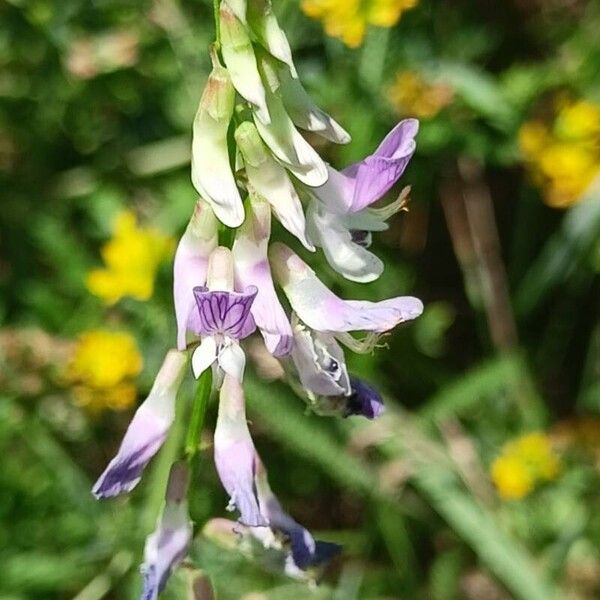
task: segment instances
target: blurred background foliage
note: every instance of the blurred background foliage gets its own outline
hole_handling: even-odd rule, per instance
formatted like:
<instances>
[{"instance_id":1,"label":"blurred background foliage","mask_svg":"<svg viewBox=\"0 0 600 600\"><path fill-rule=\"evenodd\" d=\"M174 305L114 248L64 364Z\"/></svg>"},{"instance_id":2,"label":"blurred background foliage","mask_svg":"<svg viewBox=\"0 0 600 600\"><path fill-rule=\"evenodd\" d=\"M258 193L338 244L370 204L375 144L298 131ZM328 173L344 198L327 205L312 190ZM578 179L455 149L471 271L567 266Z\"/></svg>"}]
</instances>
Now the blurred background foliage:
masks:
<instances>
[{"instance_id":1,"label":"blurred background foliage","mask_svg":"<svg viewBox=\"0 0 600 600\"><path fill-rule=\"evenodd\" d=\"M307 88L353 135L352 145L336 147L310 140L338 168L367 154L400 117L421 118L417 153L402 181L412 186L410 206L375 243L387 266L382 279L366 287L339 280L318 257L326 282L347 296L376 299L409 291L426 301L424 316L387 339L388 350L349 358L353 370L385 391L388 410L379 422L334 421L307 414L287 386L273 380L261 357L248 384L249 412L256 441L268 466L273 489L301 522L346 549L315 590L271 573L266 562L227 545L206 520L225 515L226 499L212 468L209 430L190 511L199 531L190 561L169 584L165 598L187 598L187 580L198 566L208 572L221 599L329 598L334 599L591 599L600 597L600 327L598 323L600 252L600 40L600 3L582 0L452 0L280 0L273 3L294 48L298 68ZM190 127L209 65L206 49L213 36L212 7L204 0L96 0L0 0L0 451L0 599L135 599L143 540L154 524L178 430L132 498L96 504L88 490L117 446L134 407L148 390L163 355L174 339L170 265L173 249L196 201L189 178ZM193 389L190 381L179 397L184 407Z\"/></svg>"}]
</instances>

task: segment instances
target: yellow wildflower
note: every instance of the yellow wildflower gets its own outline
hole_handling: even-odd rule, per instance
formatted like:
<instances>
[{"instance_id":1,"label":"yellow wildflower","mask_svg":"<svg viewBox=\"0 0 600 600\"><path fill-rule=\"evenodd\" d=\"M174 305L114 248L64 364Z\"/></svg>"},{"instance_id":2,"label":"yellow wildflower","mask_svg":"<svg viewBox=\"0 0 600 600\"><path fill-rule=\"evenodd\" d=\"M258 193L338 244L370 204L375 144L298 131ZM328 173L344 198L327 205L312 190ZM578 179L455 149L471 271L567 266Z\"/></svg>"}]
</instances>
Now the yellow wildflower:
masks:
<instances>
[{"instance_id":1,"label":"yellow wildflower","mask_svg":"<svg viewBox=\"0 0 600 600\"><path fill-rule=\"evenodd\" d=\"M367 26L372 25L383 27L392 27L398 22L403 12L416 6L418 0L302 0L302 10L307 16L321 20L327 35L341 39L348 47L356 48L362 44Z\"/></svg>"},{"instance_id":2,"label":"yellow wildflower","mask_svg":"<svg viewBox=\"0 0 600 600\"><path fill-rule=\"evenodd\" d=\"M593 181L600 173L600 107L587 101L575 101L562 97L555 104L555 116L552 122L534 120L524 123L519 132L519 143L529 171L534 182L543 189L545 202L551 206L561 208L569 207L579 201Z\"/></svg>"},{"instance_id":3,"label":"yellow wildflower","mask_svg":"<svg viewBox=\"0 0 600 600\"><path fill-rule=\"evenodd\" d=\"M75 398L78 404L97 411L107 407L117 410L128 408L134 403L136 396L136 386L132 380L140 373L143 363L134 338L126 332L116 332L101 330L91 330L81 335L66 367L65 380L72 385Z\"/></svg>"},{"instance_id":4,"label":"yellow wildflower","mask_svg":"<svg viewBox=\"0 0 600 600\"><path fill-rule=\"evenodd\" d=\"M416 72L407 70L399 72L388 91L388 98L398 114L402 116L412 116L423 119L432 118L452 101L453 91L451 87L445 84L429 82Z\"/></svg>"},{"instance_id":5,"label":"yellow wildflower","mask_svg":"<svg viewBox=\"0 0 600 600\"><path fill-rule=\"evenodd\" d=\"M538 483L552 480L558 475L560 468L559 460L552 448L549 438L541 433L535 432L527 434L505 444L500 455L493 463L491 467L491 476L500 496L504 499L519 499L524 497L532 491Z\"/></svg>"},{"instance_id":6,"label":"yellow wildflower","mask_svg":"<svg viewBox=\"0 0 600 600\"><path fill-rule=\"evenodd\" d=\"M138 227L135 215L130 211L124 211L117 216L114 227L114 237L102 247L101 252L106 268L92 270L87 276L86 285L91 293L103 299L109 304L113 304L126 295L141 300L147 300L152 296L155 276L160 263L171 255L174 247L174 240L155 229Z\"/></svg>"}]
</instances>

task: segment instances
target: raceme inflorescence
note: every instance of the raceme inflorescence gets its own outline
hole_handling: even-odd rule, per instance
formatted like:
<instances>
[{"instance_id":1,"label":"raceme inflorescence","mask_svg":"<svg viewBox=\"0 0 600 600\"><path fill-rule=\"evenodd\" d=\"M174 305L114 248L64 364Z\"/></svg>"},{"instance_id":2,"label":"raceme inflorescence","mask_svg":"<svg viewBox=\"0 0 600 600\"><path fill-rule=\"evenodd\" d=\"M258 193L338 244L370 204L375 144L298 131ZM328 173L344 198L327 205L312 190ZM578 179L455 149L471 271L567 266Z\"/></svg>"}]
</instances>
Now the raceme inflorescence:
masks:
<instances>
[{"instance_id":1,"label":"raceme inflorescence","mask_svg":"<svg viewBox=\"0 0 600 600\"><path fill-rule=\"evenodd\" d=\"M412 118L401 121L383 140L374 153L340 171L325 163L301 133L301 129L339 144L350 143L350 134L313 102L299 80L287 38L278 23L268 0L222 0L216 10L217 40L210 50L212 66L193 125L192 180L199 197L174 259L174 303L177 326L176 349L168 351L148 397L137 410L116 455L92 489L98 499L129 492L140 481L144 469L163 444L175 418L176 395L190 363L199 388L190 410L189 429L182 458L171 469L164 508L155 531L148 537L145 550L143 599L157 598L172 571L185 557L193 535L186 499L208 398L218 395L218 415L214 433L214 458L219 477L230 498L229 509L238 513L237 533L283 553L285 572L298 579L340 550L336 544L316 541L308 531L287 514L269 487L266 470L253 444L246 417L243 381L247 358L241 341L258 330L269 353L278 360L315 413L340 416L361 415L371 420L383 413L383 401L374 387L348 374L342 345L356 352L372 352L382 334L420 315L424 305L415 297L396 297L375 302L340 298L323 283L314 269L289 246L270 238L275 220L311 254L321 249L329 265L345 279L366 283L379 278L385 266L369 249L373 233L387 229L387 220L405 205L408 188L394 202L382 207L372 207L398 181L414 153L418 122ZM352 332L365 332L361 339Z\"/></svg>"}]
</instances>

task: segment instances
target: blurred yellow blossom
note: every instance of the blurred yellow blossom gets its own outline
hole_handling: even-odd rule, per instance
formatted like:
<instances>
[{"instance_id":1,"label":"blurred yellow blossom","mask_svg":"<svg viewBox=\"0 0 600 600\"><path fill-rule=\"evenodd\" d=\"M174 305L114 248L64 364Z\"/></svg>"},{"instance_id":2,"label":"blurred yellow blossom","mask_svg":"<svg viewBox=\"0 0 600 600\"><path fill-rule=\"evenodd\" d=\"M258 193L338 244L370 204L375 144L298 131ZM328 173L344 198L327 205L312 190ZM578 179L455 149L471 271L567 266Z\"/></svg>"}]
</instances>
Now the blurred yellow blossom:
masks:
<instances>
[{"instance_id":1,"label":"blurred yellow blossom","mask_svg":"<svg viewBox=\"0 0 600 600\"><path fill-rule=\"evenodd\" d=\"M398 114L402 116L412 116L423 119L432 118L451 102L453 97L453 90L449 85L438 83L429 82L418 73L414 71L407 70L398 72L393 83L388 90L388 98Z\"/></svg>"},{"instance_id":2,"label":"blurred yellow blossom","mask_svg":"<svg viewBox=\"0 0 600 600\"><path fill-rule=\"evenodd\" d=\"M348 47L356 48L362 44L367 26L372 25L383 27L392 27L398 22L403 12L416 6L419 0L302 0L302 11L310 17L321 20L327 35L341 39Z\"/></svg>"},{"instance_id":3,"label":"blurred yellow blossom","mask_svg":"<svg viewBox=\"0 0 600 600\"><path fill-rule=\"evenodd\" d=\"M92 270L87 276L86 285L91 293L105 300L109 304L113 304L126 295L141 300L148 300L153 294L155 276L160 263L172 254L174 247L174 240L155 229L138 227L135 215L129 211L124 211L117 216L114 227L114 237L102 247L101 252L106 268Z\"/></svg>"},{"instance_id":4,"label":"blurred yellow blossom","mask_svg":"<svg viewBox=\"0 0 600 600\"><path fill-rule=\"evenodd\" d=\"M500 454L493 463L491 467L491 476L499 494L504 499L519 499L524 497L532 491L538 483L552 480L558 475L560 468L560 462L547 436L539 432L534 432L522 436L505 444Z\"/></svg>"},{"instance_id":5,"label":"blurred yellow blossom","mask_svg":"<svg viewBox=\"0 0 600 600\"><path fill-rule=\"evenodd\" d=\"M529 171L535 184L542 188L545 202L552 207L565 208L578 202L594 179L600 174L600 106L583 100L575 101L562 97L555 103L555 116L552 122L533 120L524 123L519 132L519 143Z\"/></svg>"},{"instance_id":6,"label":"blurred yellow blossom","mask_svg":"<svg viewBox=\"0 0 600 600\"><path fill-rule=\"evenodd\" d=\"M100 330L92 330L80 335L66 368L65 381L72 386L77 403L95 411L110 408L116 410L126 409L134 403L136 398L136 387L133 379L141 372L143 361L134 338L129 333Z\"/></svg>"}]
</instances>

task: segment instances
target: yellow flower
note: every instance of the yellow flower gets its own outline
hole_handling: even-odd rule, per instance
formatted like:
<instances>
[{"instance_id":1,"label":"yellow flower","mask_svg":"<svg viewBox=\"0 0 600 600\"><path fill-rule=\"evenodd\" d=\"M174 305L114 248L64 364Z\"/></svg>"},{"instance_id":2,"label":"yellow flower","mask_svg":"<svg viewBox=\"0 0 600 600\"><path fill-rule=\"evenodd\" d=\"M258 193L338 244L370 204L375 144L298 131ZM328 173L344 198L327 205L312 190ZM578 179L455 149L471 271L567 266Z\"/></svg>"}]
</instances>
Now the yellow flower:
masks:
<instances>
[{"instance_id":1,"label":"yellow flower","mask_svg":"<svg viewBox=\"0 0 600 600\"><path fill-rule=\"evenodd\" d=\"M403 116L408 115L423 119L432 118L452 101L453 91L450 86L438 83L431 83L427 81L418 73L409 70L399 72L388 91L388 98L398 114Z\"/></svg>"},{"instance_id":2,"label":"yellow flower","mask_svg":"<svg viewBox=\"0 0 600 600\"><path fill-rule=\"evenodd\" d=\"M504 445L500 455L493 463L491 467L491 476L500 496L504 499L516 499L523 498L531 492L539 482L554 480L560 471L560 463L547 436L538 432L533 432L511 441Z\"/></svg>"},{"instance_id":3,"label":"yellow flower","mask_svg":"<svg viewBox=\"0 0 600 600\"><path fill-rule=\"evenodd\" d=\"M170 256L174 247L174 240L155 229L138 227L135 215L128 210L117 215L114 227L114 237L102 247L101 252L106 268L92 270L87 276L86 285L91 293L101 298L109 304L113 304L126 295L141 300L147 300L152 296L155 276L160 263Z\"/></svg>"},{"instance_id":4,"label":"yellow flower","mask_svg":"<svg viewBox=\"0 0 600 600\"><path fill-rule=\"evenodd\" d=\"M419 0L302 0L302 10L307 16L321 20L327 35L341 39L348 47L356 48L362 44L367 26L372 25L383 27L392 27L398 22L403 11L413 8Z\"/></svg>"},{"instance_id":5,"label":"yellow flower","mask_svg":"<svg viewBox=\"0 0 600 600\"><path fill-rule=\"evenodd\" d=\"M134 403L136 396L136 387L132 380L141 372L143 362L134 338L129 333L100 330L91 330L81 335L68 362L65 373L65 380L72 385L76 402L93 410L99 410L104 408L125 409Z\"/></svg>"},{"instance_id":6,"label":"yellow flower","mask_svg":"<svg viewBox=\"0 0 600 600\"><path fill-rule=\"evenodd\" d=\"M519 143L532 179L544 191L544 200L548 205L559 208L567 208L580 200L596 177L600 174L600 107L586 101L575 101L562 97L555 102L555 117L552 122L533 120L523 124L519 132Z\"/></svg>"}]
</instances>

